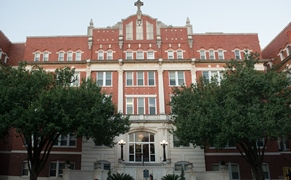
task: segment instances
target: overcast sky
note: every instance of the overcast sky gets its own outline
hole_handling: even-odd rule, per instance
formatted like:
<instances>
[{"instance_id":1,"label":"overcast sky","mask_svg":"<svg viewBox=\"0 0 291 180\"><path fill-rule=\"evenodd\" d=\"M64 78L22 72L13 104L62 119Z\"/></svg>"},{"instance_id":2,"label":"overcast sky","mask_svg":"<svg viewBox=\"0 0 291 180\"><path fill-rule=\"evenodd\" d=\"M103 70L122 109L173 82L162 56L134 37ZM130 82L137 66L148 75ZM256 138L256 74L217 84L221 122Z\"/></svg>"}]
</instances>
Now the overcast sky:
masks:
<instances>
[{"instance_id":1,"label":"overcast sky","mask_svg":"<svg viewBox=\"0 0 291 180\"><path fill-rule=\"evenodd\" d=\"M216 32L233 33L258 33L260 41L261 48L263 48L284 28L291 22L291 0L198 0L142 0L144 5L141 9L143 14L146 14L161 21L167 25L182 26L186 25L186 19L188 16L192 24L194 33ZM93 19L94 27L103 27L112 26L131 15L136 13L137 9L134 5L135 0L45 0L2 0L0 14L0 28L12 42L25 42L27 36L44 36L67 35L86 35L90 19Z\"/></svg>"}]
</instances>

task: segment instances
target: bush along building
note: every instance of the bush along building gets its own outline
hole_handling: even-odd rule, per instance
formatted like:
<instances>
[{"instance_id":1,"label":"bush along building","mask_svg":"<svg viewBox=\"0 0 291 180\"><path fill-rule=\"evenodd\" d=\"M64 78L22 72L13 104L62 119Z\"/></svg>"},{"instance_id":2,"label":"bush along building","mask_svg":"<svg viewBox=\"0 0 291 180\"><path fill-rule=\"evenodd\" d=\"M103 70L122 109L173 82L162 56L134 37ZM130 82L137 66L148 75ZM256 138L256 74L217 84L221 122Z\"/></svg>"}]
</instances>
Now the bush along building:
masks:
<instances>
[{"instance_id":1,"label":"bush along building","mask_svg":"<svg viewBox=\"0 0 291 180\"><path fill-rule=\"evenodd\" d=\"M13 43L0 31L0 54L1 66L17 66L20 61L27 61L27 68L38 65L49 71L53 72L56 68L67 66L75 69L75 74L79 78L71 86L79 86L84 78L92 77L105 93L110 95L119 112L130 116L132 124L129 132L115 138L116 145L112 148L97 144L90 140L85 141L72 135L61 137L58 143L56 143L52 151L47 164L40 174L40 179L106 179L108 172L115 173L126 173L137 179L142 179L146 178L159 179L168 174L180 174L183 168L186 179L252 179L252 172L235 147L230 146L221 150L210 148L205 150L192 144L181 143L169 130L173 127L170 104L173 87L195 83L201 76L209 80L214 76L222 77L225 64L232 59L243 60L245 51L262 53L257 33L195 33L189 19L185 18L187 23L182 26L169 26L148 15L141 13L143 2L139 0L134 4L137 8L136 14L131 15L112 26L101 28L95 28L92 19L87 28L87 34L76 36L49 36L27 37L26 43ZM29 176L26 152L21 140L17 135L15 131L11 130L8 142L0 144L0 179L24 179ZM283 179L283 169L291 164L288 141L276 141L267 145L264 169L267 179ZM275 60L276 64L287 64L290 59L290 23L263 51L256 69L263 72L268 64L272 64L268 60L272 58L276 59L284 57L282 61ZM70 168L66 168L66 162L70 162Z\"/></svg>"}]
</instances>

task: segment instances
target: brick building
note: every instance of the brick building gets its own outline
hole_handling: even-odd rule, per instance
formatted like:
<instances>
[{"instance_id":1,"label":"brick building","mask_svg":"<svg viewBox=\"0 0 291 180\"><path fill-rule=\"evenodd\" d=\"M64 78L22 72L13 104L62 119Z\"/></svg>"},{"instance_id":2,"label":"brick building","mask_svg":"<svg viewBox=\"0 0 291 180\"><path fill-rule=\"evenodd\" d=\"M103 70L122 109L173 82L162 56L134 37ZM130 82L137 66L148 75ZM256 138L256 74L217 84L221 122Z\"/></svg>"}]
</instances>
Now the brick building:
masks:
<instances>
[{"instance_id":1,"label":"brick building","mask_svg":"<svg viewBox=\"0 0 291 180\"><path fill-rule=\"evenodd\" d=\"M125 141L124 149L124 161L120 162L121 152L121 146L117 144L114 148L110 148L95 144L91 141L84 142L72 136L61 137L59 143L55 145L47 164L45 168L40 175L43 179L55 179L61 175L66 159L73 163L70 179L105 179L108 168L113 172L127 172L137 179L142 179L143 172L146 168L154 179L159 179L166 174L179 173L184 166L188 178L207 179L215 179L220 175L214 172L220 168L219 162L223 161L227 162L231 172L230 179L251 179L252 175L251 171L238 152L233 146L219 151L214 149L203 150L192 145L181 145L178 139L167 131L172 127L171 110L169 105L173 86L189 85L202 76L209 79L215 75L221 76L225 63L232 59L244 59L245 50L261 53L258 34L246 33L237 34L223 33L194 33L188 17L184 26L168 26L154 18L141 12L142 3L138 0L135 4L137 8L137 13L127 17L113 26L102 28L95 28L92 19L89 24L87 34L78 36L54 36L28 37L25 43L11 43L7 37L0 31L0 58L2 66L8 64L16 67L19 61L24 61L28 62L28 68L36 64L41 66L48 71L53 71L58 67L68 66L74 67L79 78L80 79L92 76L107 94L112 95L112 99L120 112L131 115L130 119L132 122L130 131L126 134L116 137L116 142ZM12 179L26 179L28 174L25 150L19 138L15 138L15 132L11 130L9 143L0 145L0 179L4 179L8 176ZM286 155L287 151L277 151L287 149L287 144L279 147L276 142L268 145L264 167L269 179L277 179L283 176L282 167L288 166L291 162L291 156ZM269 46L271 50L279 46L271 43L263 52L262 59L256 68L263 71L265 59L276 57L280 51L267 53ZM289 35L288 42L283 43L282 49L288 49L290 42L290 24L284 33ZM159 144L164 140L168 143L165 148L167 161L163 162L164 158L163 147ZM82 82L78 81L73 85L77 86Z\"/></svg>"}]
</instances>

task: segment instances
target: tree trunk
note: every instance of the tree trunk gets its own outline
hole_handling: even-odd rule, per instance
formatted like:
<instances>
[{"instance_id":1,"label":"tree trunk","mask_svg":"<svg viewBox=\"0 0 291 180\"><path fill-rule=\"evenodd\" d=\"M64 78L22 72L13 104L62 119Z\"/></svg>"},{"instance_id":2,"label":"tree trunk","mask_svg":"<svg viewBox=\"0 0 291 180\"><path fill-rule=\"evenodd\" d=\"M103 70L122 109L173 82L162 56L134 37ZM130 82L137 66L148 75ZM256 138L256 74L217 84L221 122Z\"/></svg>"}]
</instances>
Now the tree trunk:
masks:
<instances>
[{"instance_id":1,"label":"tree trunk","mask_svg":"<svg viewBox=\"0 0 291 180\"><path fill-rule=\"evenodd\" d=\"M38 177L38 173L34 171L37 171L34 169L35 170L32 169L30 173L30 180L37 180Z\"/></svg>"},{"instance_id":2,"label":"tree trunk","mask_svg":"<svg viewBox=\"0 0 291 180\"><path fill-rule=\"evenodd\" d=\"M258 166L252 166L252 171L254 175L256 180L265 180L263 171L262 167L257 165Z\"/></svg>"}]
</instances>

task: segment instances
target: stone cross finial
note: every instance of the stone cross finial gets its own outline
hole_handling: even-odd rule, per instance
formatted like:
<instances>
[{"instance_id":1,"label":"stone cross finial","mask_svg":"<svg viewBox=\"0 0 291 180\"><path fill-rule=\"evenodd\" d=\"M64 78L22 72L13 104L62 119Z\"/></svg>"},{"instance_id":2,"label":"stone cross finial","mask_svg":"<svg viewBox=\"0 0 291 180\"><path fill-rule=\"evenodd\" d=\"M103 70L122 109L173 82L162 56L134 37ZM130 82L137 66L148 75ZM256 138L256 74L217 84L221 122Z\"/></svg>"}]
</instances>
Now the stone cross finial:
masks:
<instances>
[{"instance_id":1,"label":"stone cross finial","mask_svg":"<svg viewBox=\"0 0 291 180\"><path fill-rule=\"evenodd\" d=\"M141 6L143 6L143 2L139 0L133 4L136 6L137 6L138 10L137 9L137 14L141 14Z\"/></svg>"}]
</instances>

